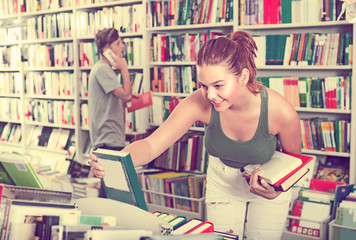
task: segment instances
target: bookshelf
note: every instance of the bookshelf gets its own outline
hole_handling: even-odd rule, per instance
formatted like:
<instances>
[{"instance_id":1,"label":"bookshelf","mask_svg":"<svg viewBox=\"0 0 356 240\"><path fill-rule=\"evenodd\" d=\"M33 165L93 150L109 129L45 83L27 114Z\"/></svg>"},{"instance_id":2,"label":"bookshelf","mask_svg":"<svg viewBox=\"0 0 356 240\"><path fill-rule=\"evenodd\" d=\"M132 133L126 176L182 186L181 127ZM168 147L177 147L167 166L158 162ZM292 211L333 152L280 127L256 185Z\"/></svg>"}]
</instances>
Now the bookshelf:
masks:
<instances>
[{"instance_id":1,"label":"bookshelf","mask_svg":"<svg viewBox=\"0 0 356 240\"><path fill-rule=\"evenodd\" d=\"M18 126L21 138L0 142L1 149L36 155L46 153L46 158L56 159L59 165L64 163L68 151L62 149L39 146L31 146L32 129L39 127L45 128L50 132L60 130L70 131L69 141L75 143L76 160L82 163L87 162L88 156L83 151L89 137L89 128L84 124L85 114L83 116L87 102L87 84L83 85L83 78L88 77L92 66L97 61L94 38L97 31L106 27L116 27L127 45L127 55L130 75L134 76L136 72L146 75L143 60L146 53L142 49L146 36L144 7L141 0L107 1L96 1L92 3L81 1L75 5L74 1L56 2L44 1L39 5L35 2L29 2L25 5L20 1L16 2L5 0L5 9L1 9L0 20L0 54L2 58L6 53L7 62L1 63L0 70L0 82L2 87L0 91L1 110L5 110L0 119L1 126L9 123L14 126ZM147 109L140 112L140 117L147 120L141 120L141 133L133 130L128 133L131 137L145 132L144 128L148 126ZM48 117L47 111L54 110L63 107L67 110L57 114L65 115L65 119L54 119L56 114Z\"/></svg>"}]
</instances>

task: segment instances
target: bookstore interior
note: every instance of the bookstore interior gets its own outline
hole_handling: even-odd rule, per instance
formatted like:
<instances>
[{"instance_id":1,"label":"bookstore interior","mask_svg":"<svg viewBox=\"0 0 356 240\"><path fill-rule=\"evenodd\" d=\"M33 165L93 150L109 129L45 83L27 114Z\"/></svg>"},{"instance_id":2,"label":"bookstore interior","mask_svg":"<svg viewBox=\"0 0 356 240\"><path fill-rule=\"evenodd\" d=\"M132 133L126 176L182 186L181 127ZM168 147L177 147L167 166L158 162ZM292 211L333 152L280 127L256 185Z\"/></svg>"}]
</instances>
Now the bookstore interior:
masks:
<instances>
[{"instance_id":1,"label":"bookstore interior","mask_svg":"<svg viewBox=\"0 0 356 240\"><path fill-rule=\"evenodd\" d=\"M353 34L356 30L356 1L351 0L81 0L0 0L0 239L234 239L246 239L246 236L220 231L207 218L205 207L205 184L208 162L211 157L205 149L204 123L197 122L178 140L158 157L143 167L134 167L130 154L125 152L100 149L94 151L106 172L103 179L96 178L91 170L89 154L93 152L90 137L88 98L89 75L93 66L100 59L94 38L97 32L106 28L116 28L125 45L124 56L127 62L134 97L125 108L125 132L127 145L148 136L164 122L180 101L198 89L196 62L199 49L208 41L238 30L246 31L253 36L258 49L255 61L258 70L256 78L266 87L278 92L294 107L299 116L302 142L302 154L289 154L277 151L270 161L263 165L264 172L260 176L278 191L292 191L292 199L281 239L321 239L356 239L356 114L356 93L352 94L353 72L356 67L353 63L356 53L353 49ZM242 175L248 180L256 165L247 165ZM112 67L120 80L120 70ZM106 197L100 197L101 189Z\"/></svg>"}]
</instances>

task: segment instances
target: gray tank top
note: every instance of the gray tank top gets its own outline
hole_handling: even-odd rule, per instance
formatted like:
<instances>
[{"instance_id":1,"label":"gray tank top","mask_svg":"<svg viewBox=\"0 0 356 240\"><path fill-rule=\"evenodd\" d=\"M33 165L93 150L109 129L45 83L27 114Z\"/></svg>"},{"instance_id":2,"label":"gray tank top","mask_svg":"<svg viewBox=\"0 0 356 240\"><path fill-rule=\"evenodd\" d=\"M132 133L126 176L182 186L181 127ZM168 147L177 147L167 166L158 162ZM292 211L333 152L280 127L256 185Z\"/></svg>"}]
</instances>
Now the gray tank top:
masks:
<instances>
[{"instance_id":1,"label":"gray tank top","mask_svg":"<svg viewBox=\"0 0 356 240\"><path fill-rule=\"evenodd\" d=\"M268 120L268 95L267 91L264 87L260 92L261 100L261 110L259 122L257 130L254 136L249 141L236 141L231 139L225 135L221 127L220 119L220 115L212 106L212 113L210 123L209 125L205 125L205 148L210 155L217 157L225 164L231 167L237 168L241 168L248 164L261 164L266 162L271 159L272 156L276 149L277 139L277 135L271 135L269 131Z\"/></svg>"}]
</instances>

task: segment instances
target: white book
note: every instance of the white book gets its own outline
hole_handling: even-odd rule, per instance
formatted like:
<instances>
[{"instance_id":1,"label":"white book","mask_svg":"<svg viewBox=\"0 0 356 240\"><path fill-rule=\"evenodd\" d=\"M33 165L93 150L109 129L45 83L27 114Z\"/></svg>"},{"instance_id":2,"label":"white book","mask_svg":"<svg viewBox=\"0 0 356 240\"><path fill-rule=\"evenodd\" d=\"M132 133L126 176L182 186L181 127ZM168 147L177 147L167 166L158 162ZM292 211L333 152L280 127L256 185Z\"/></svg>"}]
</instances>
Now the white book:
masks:
<instances>
[{"instance_id":1,"label":"white book","mask_svg":"<svg viewBox=\"0 0 356 240\"><path fill-rule=\"evenodd\" d=\"M263 171L260 175L260 177L262 177L268 181L269 183L274 184L288 173L290 172L299 166L303 163L301 159L278 151L277 150L269 161L261 165L259 164L250 164L244 167L244 171L251 173L255 168L263 166Z\"/></svg>"},{"instance_id":2,"label":"white book","mask_svg":"<svg viewBox=\"0 0 356 240\"><path fill-rule=\"evenodd\" d=\"M53 129L49 138L47 147L51 149L56 149L59 142L59 138L61 131L61 129L56 128L54 129Z\"/></svg>"},{"instance_id":3,"label":"white book","mask_svg":"<svg viewBox=\"0 0 356 240\"><path fill-rule=\"evenodd\" d=\"M57 148L56 149L60 150L64 150L65 147L68 140L68 138L70 134L70 130L66 129L62 129L59 136Z\"/></svg>"}]
</instances>

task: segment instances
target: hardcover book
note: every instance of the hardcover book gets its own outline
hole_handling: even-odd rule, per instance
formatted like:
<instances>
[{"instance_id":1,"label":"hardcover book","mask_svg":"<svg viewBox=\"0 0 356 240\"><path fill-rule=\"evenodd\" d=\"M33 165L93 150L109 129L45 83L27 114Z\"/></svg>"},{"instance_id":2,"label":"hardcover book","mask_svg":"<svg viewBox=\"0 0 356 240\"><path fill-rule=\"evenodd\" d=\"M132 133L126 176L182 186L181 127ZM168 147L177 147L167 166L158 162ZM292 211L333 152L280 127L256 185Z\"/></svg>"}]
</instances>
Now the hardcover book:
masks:
<instances>
[{"instance_id":1,"label":"hardcover book","mask_svg":"<svg viewBox=\"0 0 356 240\"><path fill-rule=\"evenodd\" d=\"M130 112L152 105L152 92L150 91L143 93L136 96L137 97L132 97L131 101L127 103L127 108L128 112Z\"/></svg>"},{"instance_id":2,"label":"hardcover book","mask_svg":"<svg viewBox=\"0 0 356 240\"><path fill-rule=\"evenodd\" d=\"M315 156L298 154L286 153L276 151L275 153L269 161L261 165L253 165L249 164L242 169L244 177L249 181L251 174L255 168L259 167L263 167L263 171L258 178L268 181L267 182L271 185L278 191L287 191L301 179L304 175L308 173L309 169L306 165L315 158Z\"/></svg>"},{"instance_id":3,"label":"hardcover book","mask_svg":"<svg viewBox=\"0 0 356 240\"><path fill-rule=\"evenodd\" d=\"M102 184L107 198L123 202L134 205L142 209L147 211L147 206L142 192L130 154L127 152L102 149L100 148L93 152L98 158L98 163L105 168L105 175L102 179Z\"/></svg>"}]
</instances>

